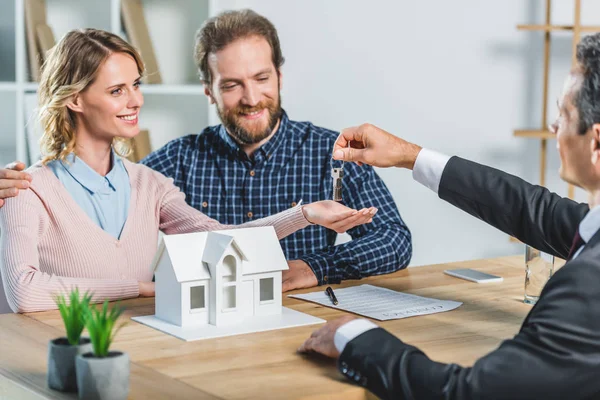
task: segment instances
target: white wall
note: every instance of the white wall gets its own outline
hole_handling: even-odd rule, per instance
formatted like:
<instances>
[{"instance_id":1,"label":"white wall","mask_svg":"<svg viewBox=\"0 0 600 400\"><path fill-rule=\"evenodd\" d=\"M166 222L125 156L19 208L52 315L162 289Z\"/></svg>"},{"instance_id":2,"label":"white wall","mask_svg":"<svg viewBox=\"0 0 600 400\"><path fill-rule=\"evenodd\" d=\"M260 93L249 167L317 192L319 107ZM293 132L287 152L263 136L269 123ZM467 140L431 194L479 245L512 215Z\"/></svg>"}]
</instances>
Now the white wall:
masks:
<instances>
[{"instance_id":1,"label":"white wall","mask_svg":"<svg viewBox=\"0 0 600 400\"><path fill-rule=\"evenodd\" d=\"M286 59L282 97L284 106L292 119L308 120L334 130L369 121L411 141L451 155L455 154L500 168L536 182L538 177L539 145L537 141L511 137L514 128L539 128L541 116L542 34L516 31L517 23L543 22L543 1L506 0L502 1L461 0L395 1L320 0L218 0L219 9L251 8L269 18L277 27ZM411 265L416 265L523 253L523 245L509 243L508 237L438 199L435 195L413 181L410 172L403 170L379 170L393 194L402 215L413 233L414 253ZM570 34L560 34L553 45L550 117L556 116L555 101L570 65ZM566 195L566 186L558 180L555 141L549 145L550 161L548 187ZM572 1L562 1L553 14L554 22L568 24L572 19ZM584 1L583 23L600 23L600 4Z\"/></svg>"}]
</instances>

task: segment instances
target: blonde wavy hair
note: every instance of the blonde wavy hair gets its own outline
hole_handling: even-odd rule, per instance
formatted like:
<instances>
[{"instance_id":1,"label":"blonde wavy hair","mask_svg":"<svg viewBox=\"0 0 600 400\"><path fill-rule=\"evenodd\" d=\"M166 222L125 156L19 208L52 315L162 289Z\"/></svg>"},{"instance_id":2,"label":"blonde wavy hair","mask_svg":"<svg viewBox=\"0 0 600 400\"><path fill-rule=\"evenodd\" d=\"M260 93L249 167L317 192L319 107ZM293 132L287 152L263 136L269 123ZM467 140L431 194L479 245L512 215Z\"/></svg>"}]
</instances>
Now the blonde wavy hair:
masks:
<instances>
[{"instance_id":1,"label":"blonde wavy hair","mask_svg":"<svg viewBox=\"0 0 600 400\"><path fill-rule=\"evenodd\" d=\"M41 123L43 133L40 141L41 150L44 155L43 163L58 159L64 161L69 154L75 151L76 143L76 125L75 114L67 106L73 96L83 91L94 82L100 67L112 53L124 53L129 55L135 60L139 73L143 76L144 66L140 55L136 49L117 35L101 30L94 29L72 30L64 36L48 53L42 69L40 84L38 89L39 107L39 112L38 116ZM128 140L116 137L113 141L113 149L121 156L125 157L130 153Z\"/></svg>"}]
</instances>

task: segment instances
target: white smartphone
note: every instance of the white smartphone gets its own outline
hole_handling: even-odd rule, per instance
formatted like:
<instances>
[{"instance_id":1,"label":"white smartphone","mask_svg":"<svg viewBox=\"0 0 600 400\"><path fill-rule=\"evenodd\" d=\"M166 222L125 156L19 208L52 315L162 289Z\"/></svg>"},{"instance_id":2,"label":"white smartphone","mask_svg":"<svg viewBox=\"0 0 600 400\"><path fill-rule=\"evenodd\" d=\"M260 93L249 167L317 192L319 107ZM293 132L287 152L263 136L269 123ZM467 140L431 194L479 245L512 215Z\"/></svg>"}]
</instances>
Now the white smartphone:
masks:
<instances>
[{"instance_id":1,"label":"white smartphone","mask_svg":"<svg viewBox=\"0 0 600 400\"><path fill-rule=\"evenodd\" d=\"M444 273L448 275L467 280L479 283L502 282L503 278L501 277L471 269L454 269L450 270L445 270Z\"/></svg>"}]
</instances>

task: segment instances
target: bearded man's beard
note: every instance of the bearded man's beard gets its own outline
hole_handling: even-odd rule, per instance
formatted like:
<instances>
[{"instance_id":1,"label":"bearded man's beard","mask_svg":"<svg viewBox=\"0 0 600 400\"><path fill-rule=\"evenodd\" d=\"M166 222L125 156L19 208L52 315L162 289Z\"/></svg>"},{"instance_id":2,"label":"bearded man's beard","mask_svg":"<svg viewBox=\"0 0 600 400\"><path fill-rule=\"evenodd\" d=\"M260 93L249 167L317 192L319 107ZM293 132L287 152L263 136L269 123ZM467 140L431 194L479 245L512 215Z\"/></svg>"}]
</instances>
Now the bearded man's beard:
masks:
<instances>
[{"instance_id":1,"label":"bearded man's beard","mask_svg":"<svg viewBox=\"0 0 600 400\"><path fill-rule=\"evenodd\" d=\"M219 116L224 126L232 137L241 145L250 145L258 143L271 135L283 113L281 106L281 97L279 93L277 101L269 100L262 101L256 105L251 107L240 105L224 112L220 109L218 109ZM264 109L267 113L268 117L267 125L262 127L258 126L247 128L243 125L249 125L248 122L253 123L244 119L243 114L249 114L256 111L260 112Z\"/></svg>"}]
</instances>

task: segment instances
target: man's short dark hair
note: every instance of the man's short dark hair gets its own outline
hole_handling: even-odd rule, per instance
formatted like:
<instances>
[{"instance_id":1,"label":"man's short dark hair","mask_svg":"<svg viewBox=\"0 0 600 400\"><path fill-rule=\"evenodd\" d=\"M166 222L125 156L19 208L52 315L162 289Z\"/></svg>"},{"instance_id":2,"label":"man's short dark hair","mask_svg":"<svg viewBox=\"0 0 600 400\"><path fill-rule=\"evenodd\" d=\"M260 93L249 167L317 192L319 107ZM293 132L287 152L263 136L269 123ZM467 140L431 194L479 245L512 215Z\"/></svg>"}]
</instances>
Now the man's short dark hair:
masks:
<instances>
[{"instance_id":1,"label":"man's short dark hair","mask_svg":"<svg viewBox=\"0 0 600 400\"><path fill-rule=\"evenodd\" d=\"M577 46L577 54L578 70L582 75L583 79L579 90L575 96L574 102L579 114L579 133L584 134L591 128L593 124L600 122L600 32L583 38Z\"/></svg>"},{"instance_id":2,"label":"man's short dark hair","mask_svg":"<svg viewBox=\"0 0 600 400\"><path fill-rule=\"evenodd\" d=\"M270 45L272 52L272 57L273 63L278 72L284 62L284 58L281 51L280 44L276 28L268 19L247 8L246 10L226 11L206 21L196 34L195 49L195 61L198 68L202 82L209 85L213 82L210 69L208 65L208 57L211 53L215 53L238 39L256 36L263 37Z\"/></svg>"}]
</instances>

